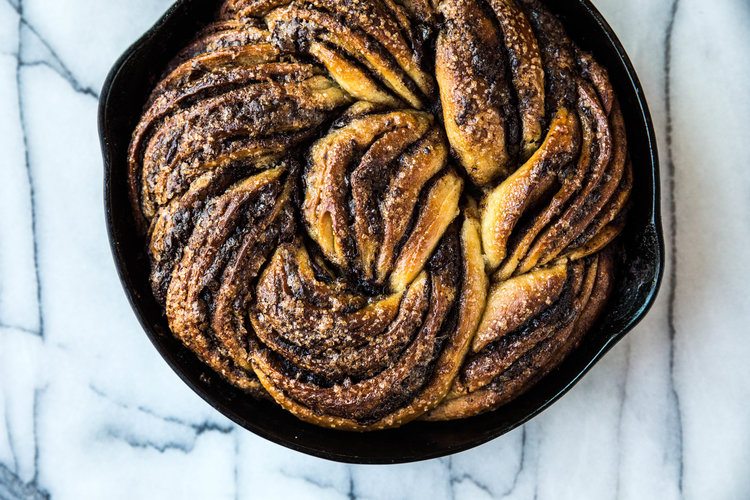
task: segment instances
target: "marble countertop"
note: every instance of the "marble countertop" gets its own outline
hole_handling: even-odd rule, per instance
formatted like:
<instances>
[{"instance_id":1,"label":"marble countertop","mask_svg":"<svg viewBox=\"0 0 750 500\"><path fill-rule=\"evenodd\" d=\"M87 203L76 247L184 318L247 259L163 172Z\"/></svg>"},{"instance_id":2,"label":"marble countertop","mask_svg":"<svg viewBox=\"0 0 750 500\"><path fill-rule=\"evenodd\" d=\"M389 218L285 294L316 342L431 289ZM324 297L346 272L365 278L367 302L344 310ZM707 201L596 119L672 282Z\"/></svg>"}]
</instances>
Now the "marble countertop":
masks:
<instances>
[{"instance_id":1,"label":"marble countertop","mask_svg":"<svg viewBox=\"0 0 750 500\"><path fill-rule=\"evenodd\" d=\"M0 277L0 499L262 498L589 499L730 499L750 497L750 258L750 143L747 120L750 115L750 6L747 0L595 0L633 58L650 103L659 140L668 265L660 297L648 317L564 398L527 425L476 449L447 458L400 466L349 466L312 458L272 444L232 424L187 388L160 358L132 314L116 275L105 232L102 197L102 169L96 127L97 97L107 71L121 52L160 16L171 0L0 0Z\"/></svg>"}]
</instances>

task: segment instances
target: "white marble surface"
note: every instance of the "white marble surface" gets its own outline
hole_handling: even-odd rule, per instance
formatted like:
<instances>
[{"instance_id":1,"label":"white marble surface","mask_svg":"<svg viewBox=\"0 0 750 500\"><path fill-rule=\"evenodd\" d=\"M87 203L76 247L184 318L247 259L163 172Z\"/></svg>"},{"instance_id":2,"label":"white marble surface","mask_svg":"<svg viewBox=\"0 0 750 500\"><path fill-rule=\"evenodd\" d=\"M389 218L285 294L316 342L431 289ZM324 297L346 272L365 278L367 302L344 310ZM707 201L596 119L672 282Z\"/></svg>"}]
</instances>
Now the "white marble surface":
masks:
<instances>
[{"instance_id":1,"label":"white marble surface","mask_svg":"<svg viewBox=\"0 0 750 500\"><path fill-rule=\"evenodd\" d=\"M449 458L402 466L347 466L308 457L271 444L233 425L191 392L163 362L137 324L118 282L106 238L102 199L102 171L96 128L97 96L107 71L118 55L168 7L170 0L0 0L0 349L0 499L41 498L80 499L253 498L598 499L733 499L750 498L750 292L748 288L750 236L750 127L750 3L746 0L596 0L634 60L653 112L661 150L665 223L669 260L662 292L650 315L568 395L528 425L481 447Z\"/></svg>"}]
</instances>

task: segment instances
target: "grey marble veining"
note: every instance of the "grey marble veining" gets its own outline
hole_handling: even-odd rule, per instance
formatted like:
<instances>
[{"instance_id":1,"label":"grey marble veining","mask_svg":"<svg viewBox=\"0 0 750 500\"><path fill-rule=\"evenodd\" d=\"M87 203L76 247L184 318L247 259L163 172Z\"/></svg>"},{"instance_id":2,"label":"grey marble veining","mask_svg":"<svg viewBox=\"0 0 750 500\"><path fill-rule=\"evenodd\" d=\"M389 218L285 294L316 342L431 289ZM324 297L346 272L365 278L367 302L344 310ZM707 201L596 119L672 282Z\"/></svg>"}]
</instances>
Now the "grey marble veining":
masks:
<instances>
[{"instance_id":1,"label":"grey marble veining","mask_svg":"<svg viewBox=\"0 0 750 500\"><path fill-rule=\"evenodd\" d=\"M750 314L747 255L750 248L750 145L747 121L750 109L750 5L746 0L595 0L633 58L651 107L661 150L663 207L668 259L662 293L648 317L559 402L525 426L476 449L447 458L400 466L351 466L323 461L281 448L235 426L192 393L164 363L140 329L122 292L109 254L101 197L102 171L95 125L99 87L115 58L167 8L170 1L0 0L0 151L0 357L0 499L80 498L248 498L603 499L730 499L750 497Z\"/></svg>"}]
</instances>

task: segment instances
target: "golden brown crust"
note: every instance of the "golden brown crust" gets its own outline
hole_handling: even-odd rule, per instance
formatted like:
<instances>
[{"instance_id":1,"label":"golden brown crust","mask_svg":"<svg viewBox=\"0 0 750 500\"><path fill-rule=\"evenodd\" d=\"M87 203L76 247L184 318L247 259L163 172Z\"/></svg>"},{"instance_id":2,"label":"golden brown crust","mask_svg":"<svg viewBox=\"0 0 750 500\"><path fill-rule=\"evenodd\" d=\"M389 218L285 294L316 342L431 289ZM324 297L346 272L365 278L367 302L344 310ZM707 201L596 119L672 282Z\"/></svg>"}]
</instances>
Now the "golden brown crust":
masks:
<instances>
[{"instance_id":1,"label":"golden brown crust","mask_svg":"<svg viewBox=\"0 0 750 500\"><path fill-rule=\"evenodd\" d=\"M483 187L500 175L508 176L509 168L512 130L517 127L511 108L510 88L505 78L507 63L499 50L501 34L477 0L457 0L441 3L441 11L446 21L437 38L435 70L439 88L446 134L462 165L475 183Z\"/></svg>"},{"instance_id":2,"label":"golden brown crust","mask_svg":"<svg viewBox=\"0 0 750 500\"><path fill-rule=\"evenodd\" d=\"M154 295L162 305L172 333L212 369L253 396L270 398L301 419L325 427L361 431L397 427L415 419L438 420L461 418L489 411L519 396L561 363L596 322L610 294L615 276L613 241L623 229L633 180L622 113L605 69L574 45L558 20L534 0L225 0L217 18L174 58L153 91L133 134L128 157L130 194L134 216L147 242Z\"/></svg>"},{"instance_id":3,"label":"golden brown crust","mask_svg":"<svg viewBox=\"0 0 750 500\"><path fill-rule=\"evenodd\" d=\"M421 52L416 43L416 36L402 7L397 4L383 0L298 0L266 13L265 19L274 40L282 51L298 54L309 54L335 70L330 74L344 87L354 88L349 73L368 74L368 87L376 87L378 94L390 94L392 99L401 99L415 108L423 108L433 92L434 85L431 76L421 68ZM358 91L355 97L369 100L367 92ZM321 51L321 47L335 54L337 60L328 59L328 53Z\"/></svg>"},{"instance_id":4,"label":"golden brown crust","mask_svg":"<svg viewBox=\"0 0 750 500\"><path fill-rule=\"evenodd\" d=\"M543 338L538 329L532 327L521 331L521 337L497 346L496 350L482 358L475 368L467 367L457 380L451 392L438 407L424 415L421 419L433 421L449 420L490 411L516 398L553 369L578 345L583 337L591 328L601 313L612 288L613 262L611 252L603 252L571 270L576 276L576 286L571 288L574 296L567 314L571 319L566 320L565 326L556 329L550 336ZM543 313L536 317L542 320L529 324L535 326L544 322ZM496 358L491 360L497 364L490 363L489 356Z\"/></svg>"},{"instance_id":5,"label":"golden brown crust","mask_svg":"<svg viewBox=\"0 0 750 500\"><path fill-rule=\"evenodd\" d=\"M503 33L504 44L508 54L508 63L515 91L522 132L520 146L522 158L528 158L539 146L543 132L545 97L544 80L545 76L538 42L528 19L515 0L490 0L490 4Z\"/></svg>"}]
</instances>

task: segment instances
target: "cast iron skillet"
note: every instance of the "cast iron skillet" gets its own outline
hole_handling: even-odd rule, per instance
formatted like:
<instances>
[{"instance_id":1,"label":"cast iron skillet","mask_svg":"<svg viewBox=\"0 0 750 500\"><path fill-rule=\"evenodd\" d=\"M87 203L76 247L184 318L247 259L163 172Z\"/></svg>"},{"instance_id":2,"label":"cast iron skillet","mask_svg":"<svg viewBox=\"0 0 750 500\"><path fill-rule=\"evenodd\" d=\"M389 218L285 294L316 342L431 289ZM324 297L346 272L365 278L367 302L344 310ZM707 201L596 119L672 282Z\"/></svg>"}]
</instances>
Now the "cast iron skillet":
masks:
<instances>
[{"instance_id":1,"label":"cast iron skillet","mask_svg":"<svg viewBox=\"0 0 750 500\"><path fill-rule=\"evenodd\" d=\"M606 352L641 320L654 301L663 274L664 254L659 207L659 182L657 149L650 114L638 79L627 55L610 27L588 0L570 0L563 2L547 2L552 10L561 17L570 35L580 47L591 52L607 68L621 102L627 129L634 172L633 206L622 239L625 254L614 294L599 324L561 365L523 396L493 412L463 420L439 423L412 422L398 429L368 433L351 433L320 428L300 421L273 403L254 400L230 385L204 365L171 334L162 311L151 293L148 281L148 261L144 251L145 244L136 233L127 195L126 153L130 137L149 93L167 62L214 17L219 0L180 0L139 40L114 65L104 85L100 100L99 130L104 160L104 190L106 218L113 255L126 294L142 326L161 355L184 381L207 402L241 426L278 444L319 457L350 463L398 463L422 460L459 452L484 443L517 427L547 408L573 386Z\"/></svg>"}]
</instances>

